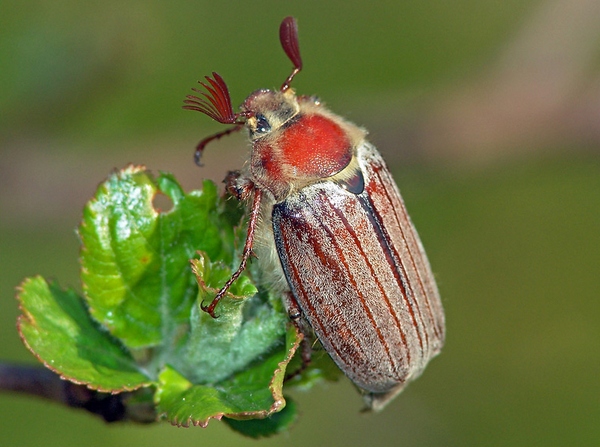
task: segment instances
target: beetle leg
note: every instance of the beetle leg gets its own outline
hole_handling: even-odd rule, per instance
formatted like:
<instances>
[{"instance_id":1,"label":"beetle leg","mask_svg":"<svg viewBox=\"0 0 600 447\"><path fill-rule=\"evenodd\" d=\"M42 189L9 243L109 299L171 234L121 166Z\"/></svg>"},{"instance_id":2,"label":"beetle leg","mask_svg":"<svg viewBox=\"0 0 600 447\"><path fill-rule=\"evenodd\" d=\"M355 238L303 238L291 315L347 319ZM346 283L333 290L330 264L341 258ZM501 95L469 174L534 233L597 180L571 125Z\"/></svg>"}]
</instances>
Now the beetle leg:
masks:
<instances>
[{"instance_id":1,"label":"beetle leg","mask_svg":"<svg viewBox=\"0 0 600 447\"><path fill-rule=\"evenodd\" d=\"M251 180L243 176L239 170L234 171L229 171L226 176L223 182L226 186L226 191L231 195L237 199L241 201L245 200L250 197L251 193L255 190L255 186Z\"/></svg>"},{"instance_id":2,"label":"beetle leg","mask_svg":"<svg viewBox=\"0 0 600 447\"><path fill-rule=\"evenodd\" d=\"M208 307L201 303L201 309L210 314L212 318L217 318L214 312L217 305L231 286L239 277L246 267L247 261L251 255L255 232L260 212L261 204L262 192L260 189L256 189L254 193L254 198L249 220L246 241L244 247L240 264L238 268L217 294Z\"/></svg>"},{"instance_id":3,"label":"beetle leg","mask_svg":"<svg viewBox=\"0 0 600 447\"><path fill-rule=\"evenodd\" d=\"M407 382L403 382L398 384L387 392L383 393L364 392L363 399L365 406L360 412L371 412L369 411L379 412L392 400L400 393L401 393L406 386Z\"/></svg>"},{"instance_id":4,"label":"beetle leg","mask_svg":"<svg viewBox=\"0 0 600 447\"><path fill-rule=\"evenodd\" d=\"M310 329L305 328L304 320L302 320L302 312L291 292L286 292L284 301L291 321L302 336L301 347L302 365L296 370L286 375L285 380L287 381L300 374L310 365L312 351Z\"/></svg>"}]
</instances>

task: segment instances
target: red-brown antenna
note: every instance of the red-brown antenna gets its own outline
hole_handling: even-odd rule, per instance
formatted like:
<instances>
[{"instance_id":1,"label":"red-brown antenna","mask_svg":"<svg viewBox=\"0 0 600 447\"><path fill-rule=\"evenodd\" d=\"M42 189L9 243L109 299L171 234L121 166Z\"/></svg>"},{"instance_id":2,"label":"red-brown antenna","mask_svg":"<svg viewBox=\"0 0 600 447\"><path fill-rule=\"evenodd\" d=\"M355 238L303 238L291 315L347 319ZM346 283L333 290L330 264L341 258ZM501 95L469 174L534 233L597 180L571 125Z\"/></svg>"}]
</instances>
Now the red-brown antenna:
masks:
<instances>
[{"instance_id":1,"label":"red-brown antenna","mask_svg":"<svg viewBox=\"0 0 600 447\"><path fill-rule=\"evenodd\" d=\"M284 19L281 24L279 29L280 41L284 51L295 67L292 72L282 85L281 90L283 92L289 88L292 80L295 76L302 68L302 61L299 46L297 20L293 17L289 16Z\"/></svg>"},{"instance_id":2,"label":"red-brown antenna","mask_svg":"<svg viewBox=\"0 0 600 447\"><path fill-rule=\"evenodd\" d=\"M243 127L244 121L237 121L242 116L247 117L247 113L234 113L232 108L230 95L226 83L219 74L213 71L213 78L206 76L207 83L198 81L206 90L206 92L195 88L191 90L201 94L203 98L192 95L187 95L184 101L183 109L198 111L205 114L216 121L225 124L235 124L230 128L201 140L196 148L194 158L197 165L202 166L200 162L203 150L208 143L231 133L238 131Z\"/></svg>"},{"instance_id":3,"label":"red-brown antenna","mask_svg":"<svg viewBox=\"0 0 600 447\"><path fill-rule=\"evenodd\" d=\"M204 139L197 145L194 158L197 165L201 166L200 162L203 150L208 143L229 134L240 130L245 123L245 119L252 116L252 111L247 111L239 113L234 113L228 88L225 82L218 73L213 72L213 77L205 76L207 83L198 81L206 91L195 88L191 89L202 96L188 95L184 101L183 109L198 111L223 124L233 124L234 126ZM282 22L279 29L280 41L284 51L295 67L280 88L282 92L288 90L291 82L295 76L302 68L302 61L299 48L297 20L291 16L285 18Z\"/></svg>"},{"instance_id":4,"label":"red-brown antenna","mask_svg":"<svg viewBox=\"0 0 600 447\"><path fill-rule=\"evenodd\" d=\"M193 91L201 94L204 98L192 95L187 95L184 101L185 105L182 107L185 109L198 111L205 114L214 120L224 124L234 124L239 116L234 114L227 85L218 73L213 72L213 80L208 76L204 77L208 82L208 84L198 81L209 93L205 92L196 88L192 88Z\"/></svg>"}]
</instances>

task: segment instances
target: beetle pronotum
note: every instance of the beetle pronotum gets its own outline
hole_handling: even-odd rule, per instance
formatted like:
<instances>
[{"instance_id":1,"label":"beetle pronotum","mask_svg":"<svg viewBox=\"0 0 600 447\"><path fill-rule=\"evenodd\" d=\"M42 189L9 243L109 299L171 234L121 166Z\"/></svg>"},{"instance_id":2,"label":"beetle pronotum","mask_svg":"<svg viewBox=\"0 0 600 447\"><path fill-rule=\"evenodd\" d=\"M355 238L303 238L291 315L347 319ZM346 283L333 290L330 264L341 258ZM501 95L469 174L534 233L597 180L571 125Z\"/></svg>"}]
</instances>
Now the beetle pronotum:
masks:
<instances>
[{"instance_id":1,"label":"beetle pronotum","mask_svg":"<svg viewBox=\"0 0 600 447\"><path fill-rule=\"evenodd\" d=\"M210 304L202 308L214 317L217 304L245 268L248 257L255 250L262 266L273 273L272 286L281 290L292 319L305 318L329 355L362 392L368 408L380 410L413 379L419 376L430 359L440 352L444 342L445 326L443 309L429 262L394 181L379 152L366 139L366 131L330 112L314 97L296 95L290 84L302 67L295 19L287 17L280 26L280 41L294 68L279 90L257 90L244 101L239 112L234 114L227 85L216 72L201 83L205 90L193 89L202 96L187 96L184 108L202 112L218 122L233 125L226 130L201 141L196 150L197 163L207 142L244 128L248 130L252 148L249 162L242 171L229 172L226 181L228 191L239 199L249 201L250 214L246 240L240 266Z\"/></svg>"}]
</instances>

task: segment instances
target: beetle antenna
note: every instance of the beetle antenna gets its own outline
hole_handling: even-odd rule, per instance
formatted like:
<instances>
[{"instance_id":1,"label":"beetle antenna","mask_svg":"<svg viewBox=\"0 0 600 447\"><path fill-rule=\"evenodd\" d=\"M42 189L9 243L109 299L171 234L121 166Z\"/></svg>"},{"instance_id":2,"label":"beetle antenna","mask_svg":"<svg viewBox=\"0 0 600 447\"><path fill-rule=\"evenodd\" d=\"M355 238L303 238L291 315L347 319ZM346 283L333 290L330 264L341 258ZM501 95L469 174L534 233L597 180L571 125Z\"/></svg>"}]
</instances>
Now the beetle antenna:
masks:
<instances>
[{"instance_id":1,"label":"beetle antenna","mask_svg":"<svg viewBox=\"0 0 600 447\"><path fill-rule=\"evenodd\" d=\"M203 86L206 91L195 88L191 89L202 96L187 95L184 101L183 109L198 111L223 124L234 124L234 126L226 130L206 138L200 141L196 148L194 158L197 165L202 166L200 161L202 153L206 145L211 141L219 139L224 136L240 130L246 121L242 120L246 118L252 113L246 112L238 113L234 113L232 108L230 95L226 83L218 73L213 72L213 77L206 76L207 83L198 81Z\"/></svg>"},{"instance_id":2,"label":"beetle antenna","mask_svg":"<svg viewBox=\"0 0 600 447\"><path fill-rule=\"evenodd\" d=\"M201 160L202 154L206 145L211 142L219 139L230 134L238 131L242 129L244 125L243 123L239 123L225 130L205 138L199 142L196 148L194 155L194 160L196 164L201 167L203 166Z\"/></svg>"},{"instance_id":3,"label":"beetle antenna","mask_svg":"<svg viewBox=\"0 0 600 447\"><path fill-rule=\"evenodd\" d=\"M281 23L279 31L280 41L284 51L295 67L291 73L281 86L281 91L284 92L289 89L291 81L292 81L296 74L302 70L302 61L300 53L298 35L298 28L296 19L294 17L288 16Z\"/></svg>"},{"instance_id":4,"label":"beetle antenna","mask_svg":"<svg viewBox=\"0 0 600 447\"><path fill-rule=\"evenodd\" d=\"M192 95L187 95L184 101L183 109L198 111L205 114L216 121L225 124L234 124L240 115L233 113L230 95L226 83L218 73L213 72L213 78L205 77L209 84L199 81L198 82L208 91L206 92L196 88L192 88L193 91L201 94L203 98Z\"/></svg>"}]
</instances>

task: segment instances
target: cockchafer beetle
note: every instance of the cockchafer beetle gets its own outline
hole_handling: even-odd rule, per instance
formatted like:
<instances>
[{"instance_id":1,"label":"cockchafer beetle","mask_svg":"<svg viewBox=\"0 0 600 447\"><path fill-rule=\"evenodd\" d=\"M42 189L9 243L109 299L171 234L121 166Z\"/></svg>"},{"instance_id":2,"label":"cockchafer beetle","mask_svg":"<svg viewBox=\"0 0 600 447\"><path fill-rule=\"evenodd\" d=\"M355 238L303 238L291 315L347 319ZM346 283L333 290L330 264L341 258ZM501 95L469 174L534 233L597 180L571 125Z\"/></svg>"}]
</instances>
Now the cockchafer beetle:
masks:
<instances>
[{"instance_id":1,"label":"cockchafer beetle","mask_svg":"<svg viewBox=\"0 0 600 447\"><path fill-rule=\"evenodd\" d=\"M200 96L187 95L184 108L202 112L218 122L233 125L226 130L201 141L196 148L196 162L208 142L244 128L248 130L252 148L249 161L242 171L231 171L226 179L227 190L239 199L248 201L250 214L246 240L239 268L204 310L214 317L216 305L244 269L251 253L256 252L262 267L272 273L272 285L284 294L289 314L294 319L305 319L333 360L363 393L367 408L379 411L412 380L420 375L429 360L441 351L445 335L444 313L435 280L419 237L407 213L397 186L377 149L366 140L366 131L331 112L314 96L297 96L289 84L302 68L295 18L286 17L280 27L280 41L294 68L279 90L257 90L244 101L239 112L234 114L227 86L217 72L201 83L205 90L194 89Z\"/></svg>"}]
</instances>

